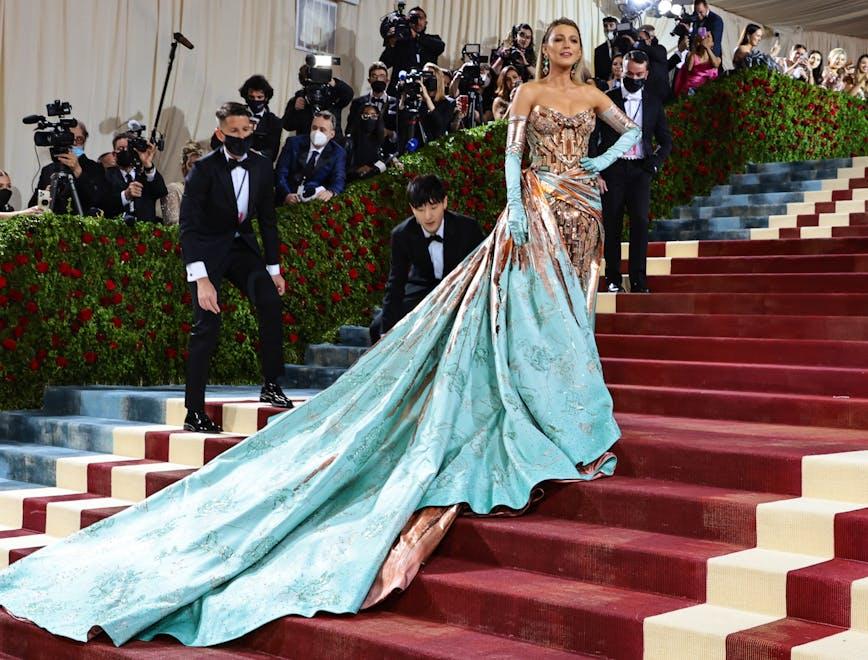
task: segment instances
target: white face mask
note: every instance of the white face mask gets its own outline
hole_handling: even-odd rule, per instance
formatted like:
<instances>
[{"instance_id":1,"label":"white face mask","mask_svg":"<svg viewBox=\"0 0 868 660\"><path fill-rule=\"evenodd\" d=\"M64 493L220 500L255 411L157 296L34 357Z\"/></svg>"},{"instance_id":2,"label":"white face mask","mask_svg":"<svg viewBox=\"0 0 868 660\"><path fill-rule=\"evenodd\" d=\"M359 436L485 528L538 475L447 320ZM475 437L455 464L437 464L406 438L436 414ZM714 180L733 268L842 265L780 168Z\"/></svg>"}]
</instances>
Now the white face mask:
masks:
<instances>
[{"instance_id":1,"label":"white face mask","mask_svg":"<svg viewBox=\"0 0 868 660\"><path fill-rule=\"evenodd\" d=\"M329 141L328 136L322 132L314 130L315 131L311 131L310 136L311 143L318 149L324 147Z\"/></svg>"}]
</instances>

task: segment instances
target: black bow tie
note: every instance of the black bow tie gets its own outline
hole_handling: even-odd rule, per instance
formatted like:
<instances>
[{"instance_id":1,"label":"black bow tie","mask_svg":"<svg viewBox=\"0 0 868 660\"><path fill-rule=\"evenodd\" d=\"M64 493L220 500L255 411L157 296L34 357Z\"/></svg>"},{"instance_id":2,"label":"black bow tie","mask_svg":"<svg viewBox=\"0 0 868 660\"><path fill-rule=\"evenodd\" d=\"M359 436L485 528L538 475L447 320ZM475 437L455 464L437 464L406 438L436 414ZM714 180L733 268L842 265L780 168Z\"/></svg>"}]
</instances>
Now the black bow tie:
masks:
<instances>
[{"instance_id":1,"label":"black bow tie","mask_svg":"<svg viewBox=\"0 0 868 660\"><path fill-rule=\"evenodd\" d=\"M249 159L239 160L230 157L227 161L228 169L229 167L230 173L235 167L240 167L248 171L249 165Z\"/></svg>"},{"instance_id":2,"label":"black bow tie","mask_svg":"<svg viewBox=\"0 0 868 660\"><path fill-rule=\"evenodd\" d=\"M433 234L431 235L426 237L426 240L429 245L432 241L443 243L443 238L437 234Z\"/></svg>"}]
</instances>

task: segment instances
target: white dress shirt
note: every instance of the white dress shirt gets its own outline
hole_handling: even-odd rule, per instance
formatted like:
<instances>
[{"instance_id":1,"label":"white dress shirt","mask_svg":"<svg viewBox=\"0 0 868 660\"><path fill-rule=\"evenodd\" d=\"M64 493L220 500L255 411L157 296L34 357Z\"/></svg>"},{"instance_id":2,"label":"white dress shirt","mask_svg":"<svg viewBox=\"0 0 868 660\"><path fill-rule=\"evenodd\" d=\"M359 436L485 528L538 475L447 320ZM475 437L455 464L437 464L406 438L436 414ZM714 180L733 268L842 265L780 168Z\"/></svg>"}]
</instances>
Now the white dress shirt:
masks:
<instances>
[{"instance_id":1,"label":"white dress shirt","mask_svg":"<svg viewBox=\"0 0 868 660\"><path fill-rule=\"evenodd\" d=\"M443 254L444 242L433 240L428 243L428 251L433 267L435 278L439 280L443 279L444 261L444 252ZM445 216L437 231L432 233L422 228L423 234L427 238L435 234L443 240L445 233L445 224L446 220Z\"/></svg>"},{"instance_id":2,"label":"white dress shirt","mask_svg":"<svg viewBox=\"0 0 868 660\"><path fill-rule=\"evenodd\" d=\"M237 220L240 225L246 218L249 210L249 173L245 168L235 167L230 171L238 212ZM208 276L204 261L197 261L187 265L187 281L191 282ZM280 275L279 264L265 266L270 276ZM224 147L223 153L228 164L230 157L226 152ZM246 155L237 160L241 162L247 159ZM239 237L240 233L236 232L235 237Z\"/></svg>"},{"instance_id":3,"label":"white dress shirt","mask_svg":"<svg viewBox=\"0 0 868 660\"><path fill-rule=\"evenodd\" d=\"M315 198L316 195L325 190L325 186L317 186L312 194L308 197L304 197L304 180L299 185L297 192L298 196L305 201L308 201ZM317 154L314 167L318 164L325 146L321 148L317 148L311 143L305 162L305 167L313 152Z\"/></svg>"},{"instance_id":4,"label":"white dress shirt","mask_svg":"<svg viewBox=\"0 0 868 660\"><path fill-rule=\"evenodd\" d=\"M625 113L642 131L643 121L643 89L630 94L622 84L621 91L624 102ZM629 160L643 159L645 156L641 138L631 149L626 152L622 158Z\"/></svg>"},{"instance_id":5,"label":"white dress shirt","mask_svg":"<svg viewBox=\"0 0 868 660\"><path fill-rule=\"evenodd\" d=\"M121 172L128 185L132 181L134 181L136 176L136 168L132 168L126 172L121 168ZM127 206L135 201L135 198L128 198L126 195L125 190L120 192L122 205L126 207ZM156 173L156 167L152 167L151 172L145 171L146 178L149 183L154 181Z\"/></svg>"}]
</instances>

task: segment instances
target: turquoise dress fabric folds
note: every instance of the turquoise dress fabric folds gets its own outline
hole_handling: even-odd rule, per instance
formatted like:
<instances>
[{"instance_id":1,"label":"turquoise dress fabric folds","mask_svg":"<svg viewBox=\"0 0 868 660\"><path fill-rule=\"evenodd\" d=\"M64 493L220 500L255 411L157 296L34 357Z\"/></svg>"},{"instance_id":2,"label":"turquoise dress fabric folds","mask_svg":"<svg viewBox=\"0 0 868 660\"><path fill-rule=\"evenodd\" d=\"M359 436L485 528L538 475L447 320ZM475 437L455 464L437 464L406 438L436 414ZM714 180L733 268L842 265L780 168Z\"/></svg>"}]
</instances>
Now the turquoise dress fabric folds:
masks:
<instances>
[{"instance_id":1,"label":"turquoise dress fabric folds","mask_svg":"<svg viewBox=\"0 0 868 660\"><path fill-rule=\"evenodd\" d=\"M551 479L588 479L613 473L616 458L608 451L620 435L602 374L582 286L563 243L550 203L554 199L531 168L524 173L523 196L529 216L529 243L514 248L502 217L491 235L418 306L332 386L298 408L273 419L268 426L191 475L134 506L24 558L0 574L0 606L56 634L83 641L102 628L116 644L166 633L189 645L212 645L236 638L280 616L357 612L404 523L420 508L465 503L474 513L487 514L497 507L523 508L536 484Z\"/></svg>"}]
</instances>

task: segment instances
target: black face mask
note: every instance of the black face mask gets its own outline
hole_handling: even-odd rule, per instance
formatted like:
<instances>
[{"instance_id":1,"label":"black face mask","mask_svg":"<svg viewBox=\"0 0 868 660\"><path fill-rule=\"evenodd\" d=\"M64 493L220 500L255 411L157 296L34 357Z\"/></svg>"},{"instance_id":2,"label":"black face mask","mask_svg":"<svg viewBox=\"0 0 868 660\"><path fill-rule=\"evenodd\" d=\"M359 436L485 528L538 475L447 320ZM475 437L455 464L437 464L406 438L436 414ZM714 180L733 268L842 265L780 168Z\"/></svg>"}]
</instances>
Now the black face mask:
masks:
<instances>
[{"instance_id":1,"label":"black face mask","mask_svg":"<svg viewBox=\"0 0 868 660\"><path fill-rule=\"evenodd\" d=\"M363 130L366 132L373 132L377 125L378 119L372 118L363 118L361 122Z\"/></svg>"},{"instance_id":2,"label":"black face mask","mask_svg":"<svg viewBox=\"0 0 868 660\"><path fill-rule=\"evenodd\" d=\"M0 209L5 209L5 208L10 200L12 195L12 189L0 189Z\"/></svg>"},{"instance_id":3,"label":"black face mask","mask_svg":"<svg viewBox=\"0 0 868 660\"><path fill-rule=\"evenodd\" d=\"M249 98L247 104L250 109L252 113L257 114L264 110L268 101L262 100L250 100Z\"/></svg>"},{"instance_id":4,"label":"black face mask","mask_svg":"<svg viewBox=\"0 0 868 660\"><path fill-rule=\"evenodd\" d=\"M224 135L224 147L233 155L240 158L246 155L252 146L252 136L241 138L234 136Z\"/></svg>"},{"instance_id":5,"label":"black face mask","mask_svg":"<svg viewBox=\"0 0 868 660\"><path fill-rule=\"evenodd\" d=\"M625 77L622 82L624 87L627 91L631 93L635 93L641 90L644 86L645 80L643 79L637 79Z\"/></svg>"},{"instance_id":6,"label":"black face mask","mask_svg":"<svg viewBox=\"0 0 868 660\"><path fill-rule=\"evenodd\" d=\"M374 93L379 94L385 91L387 87L387 82L378 80L371 82L371 88Z\"/></svg>"},{"instance_id":7,"label":"black face mask","mask_svg":"<svg viewBox=\"0 0 868 660\"><path fill-rule=\"evenodd\" d=\"M133 166L133 152L127 147L117 152L116 157L116 161L119 167L123 168L127 168Z\"/></svg>"}]
</instances>

